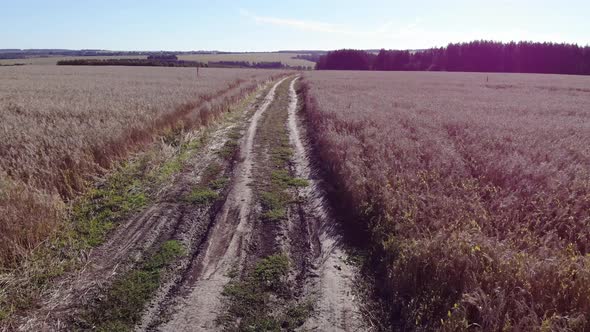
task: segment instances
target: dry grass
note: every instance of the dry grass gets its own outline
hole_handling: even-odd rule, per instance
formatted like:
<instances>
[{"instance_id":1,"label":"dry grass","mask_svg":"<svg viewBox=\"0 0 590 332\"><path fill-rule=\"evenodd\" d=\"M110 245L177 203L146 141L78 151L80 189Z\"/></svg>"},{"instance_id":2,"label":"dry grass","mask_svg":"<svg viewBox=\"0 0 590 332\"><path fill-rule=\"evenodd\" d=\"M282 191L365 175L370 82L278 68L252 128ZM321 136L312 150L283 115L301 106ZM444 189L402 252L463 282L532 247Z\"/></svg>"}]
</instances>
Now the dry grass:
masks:
<instances>
[{"instance_id":1,"label":"dry grass","mask_svg":"<svg viewBox=\"0 0 590 332\"><path fill-rule=\"evenodd\" d=\"M351 222L366 231L393 328L403 330L455 330L482 329L487 331L534 330L584 331L590 329L590 143L590 79L586 77L547 75L433 73L313 72L305 75L310 90L303 89L310 126L313 130L318 156L340 193L344 206L349 205L357 218Z\"/></svg>"},{"instance_id":2,"label":"dry grass","mask_svg":"<svg viewBox=\"0 0 590 332\"><path fill-rule=\"evenodd\" d=\"M193 126L204 125L224 109L225 104L241 97L246 88L259 83L278 73L277 71L245 70L201 69L197 80L194 69L176 68L120 68L7 67L0 70L0 267L12 266L49 236L63 220L63 203L83 191L91 177L104 171L117 161L151 142L156 134L167 135Z\"/></svg>"}]
</instances>

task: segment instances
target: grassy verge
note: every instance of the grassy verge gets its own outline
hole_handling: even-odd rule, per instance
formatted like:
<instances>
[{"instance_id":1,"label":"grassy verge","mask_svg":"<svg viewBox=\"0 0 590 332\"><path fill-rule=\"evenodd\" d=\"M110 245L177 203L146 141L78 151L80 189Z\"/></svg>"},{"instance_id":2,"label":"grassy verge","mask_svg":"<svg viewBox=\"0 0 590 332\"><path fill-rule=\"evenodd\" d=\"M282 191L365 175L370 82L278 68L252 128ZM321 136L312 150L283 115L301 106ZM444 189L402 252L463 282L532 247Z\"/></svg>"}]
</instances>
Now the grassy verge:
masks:
<instances>
[{"instance_id":1,"label":"grassy verge","mask_svg":"<svg viewBox=\"0 0 590 332\"><path fill-rule=\"evenodd\" d=\"M2 276L3 284L10 285L0 291L0 322L9 318L11 314L29 308L47 285L49 281L81 265L84 252L103 243L110 231L123 221L146 206L154 198L155 190L181 170L186 160L193 154L198 152L207 139L207 134L205 130L199 137L192 137L178 133L176 147L165 143L158 145L128 161L122 163L111 172L102 183L87 192L72 205L67 224L54 238L50 239L51 245L41 247L35 251L22 268L23 275L18 276L7 274Z\"/></svg>"}]
</instances>

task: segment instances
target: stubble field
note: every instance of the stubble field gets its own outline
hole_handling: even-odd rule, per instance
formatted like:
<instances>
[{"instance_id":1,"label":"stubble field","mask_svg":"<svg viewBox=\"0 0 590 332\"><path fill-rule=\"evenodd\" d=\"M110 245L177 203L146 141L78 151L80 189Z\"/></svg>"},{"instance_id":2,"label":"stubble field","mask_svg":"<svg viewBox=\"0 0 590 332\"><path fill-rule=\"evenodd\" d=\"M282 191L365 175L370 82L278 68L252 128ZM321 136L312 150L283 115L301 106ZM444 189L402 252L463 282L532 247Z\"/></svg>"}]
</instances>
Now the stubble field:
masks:
<instances>
[{"instance_id":1,"label":"stubble field","mask_svg":"<svg viewBox=\"0 0 590 332\"><path fill-rule=\"evenodd\" d=\"M195 69L175 68L104 68L34 67L0 68L0 266L7 266L15 263L48 237L63 220L64 202L82 192L93 176L109 168L113 163L151 142L155 134L162 135L205 124L225 109L228 102L237 100L260 83L279 73L275 71L249 70L201 69L197 78Z\"/></svg>"},{"instance_id":2,"label":"stubble field","mask_svg":"<svg viewBox=\"0 0 590 332\"><path fill-rule=\"evenodd\" d=\"M487 330L584 330L589 328L590 294L590 131L590 78L574 76L461 73L420 73L314 72L305 74L304 94L308 119L319 161L334 184L343 213L351 212L349 227L365 231L361 236L372 252L367 267L375 272L386 312L391 318L383 327L405 330L439 329L452 331L476 328Z\"/></svg>"}]
</instances>

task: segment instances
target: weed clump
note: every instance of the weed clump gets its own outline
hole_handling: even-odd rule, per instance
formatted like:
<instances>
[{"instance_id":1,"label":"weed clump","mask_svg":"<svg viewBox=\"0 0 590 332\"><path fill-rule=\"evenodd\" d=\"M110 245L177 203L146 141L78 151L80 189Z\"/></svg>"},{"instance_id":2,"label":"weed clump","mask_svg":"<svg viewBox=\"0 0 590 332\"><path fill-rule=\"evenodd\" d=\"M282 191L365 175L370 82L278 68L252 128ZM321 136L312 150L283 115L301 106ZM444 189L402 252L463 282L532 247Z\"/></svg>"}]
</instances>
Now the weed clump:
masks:
<instances>
[{"instance_id":1,"label":"weed clump","mask_svg":"<svg viewBox=\"0 0 590 332\"><path fill-rule=\"evenodd\" d=\"M219 194L215 191L208 188L198 187L191 192L186 199L189 202L200 205L207 204L217 199Z\"/></svg>"}]
</instances>

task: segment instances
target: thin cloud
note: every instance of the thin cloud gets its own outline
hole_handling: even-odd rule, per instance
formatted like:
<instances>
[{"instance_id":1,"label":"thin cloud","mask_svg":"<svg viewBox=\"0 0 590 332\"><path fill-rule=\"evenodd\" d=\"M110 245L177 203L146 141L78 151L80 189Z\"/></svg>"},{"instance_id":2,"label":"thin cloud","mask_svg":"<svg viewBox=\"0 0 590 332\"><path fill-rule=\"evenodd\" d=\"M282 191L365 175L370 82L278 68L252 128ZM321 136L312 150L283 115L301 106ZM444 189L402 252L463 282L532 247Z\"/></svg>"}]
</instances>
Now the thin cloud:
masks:
<instances>
[{"instance_id":1,"label":"thin cloud","mask_svg":"<svg viewBox=\"0 0 590 332\"><path fill-rule=\"evenodd\" d=\"M252 13L243 9L239 11L241 15L247 17L260 24L268 24L272 25L289 27L300 30L305 31L325 32L330 33L341 33L345 32L341 27L335 24L320 22L303 20L282 18L275 17L259 16Z\"/></svg>"}]
</instances>

